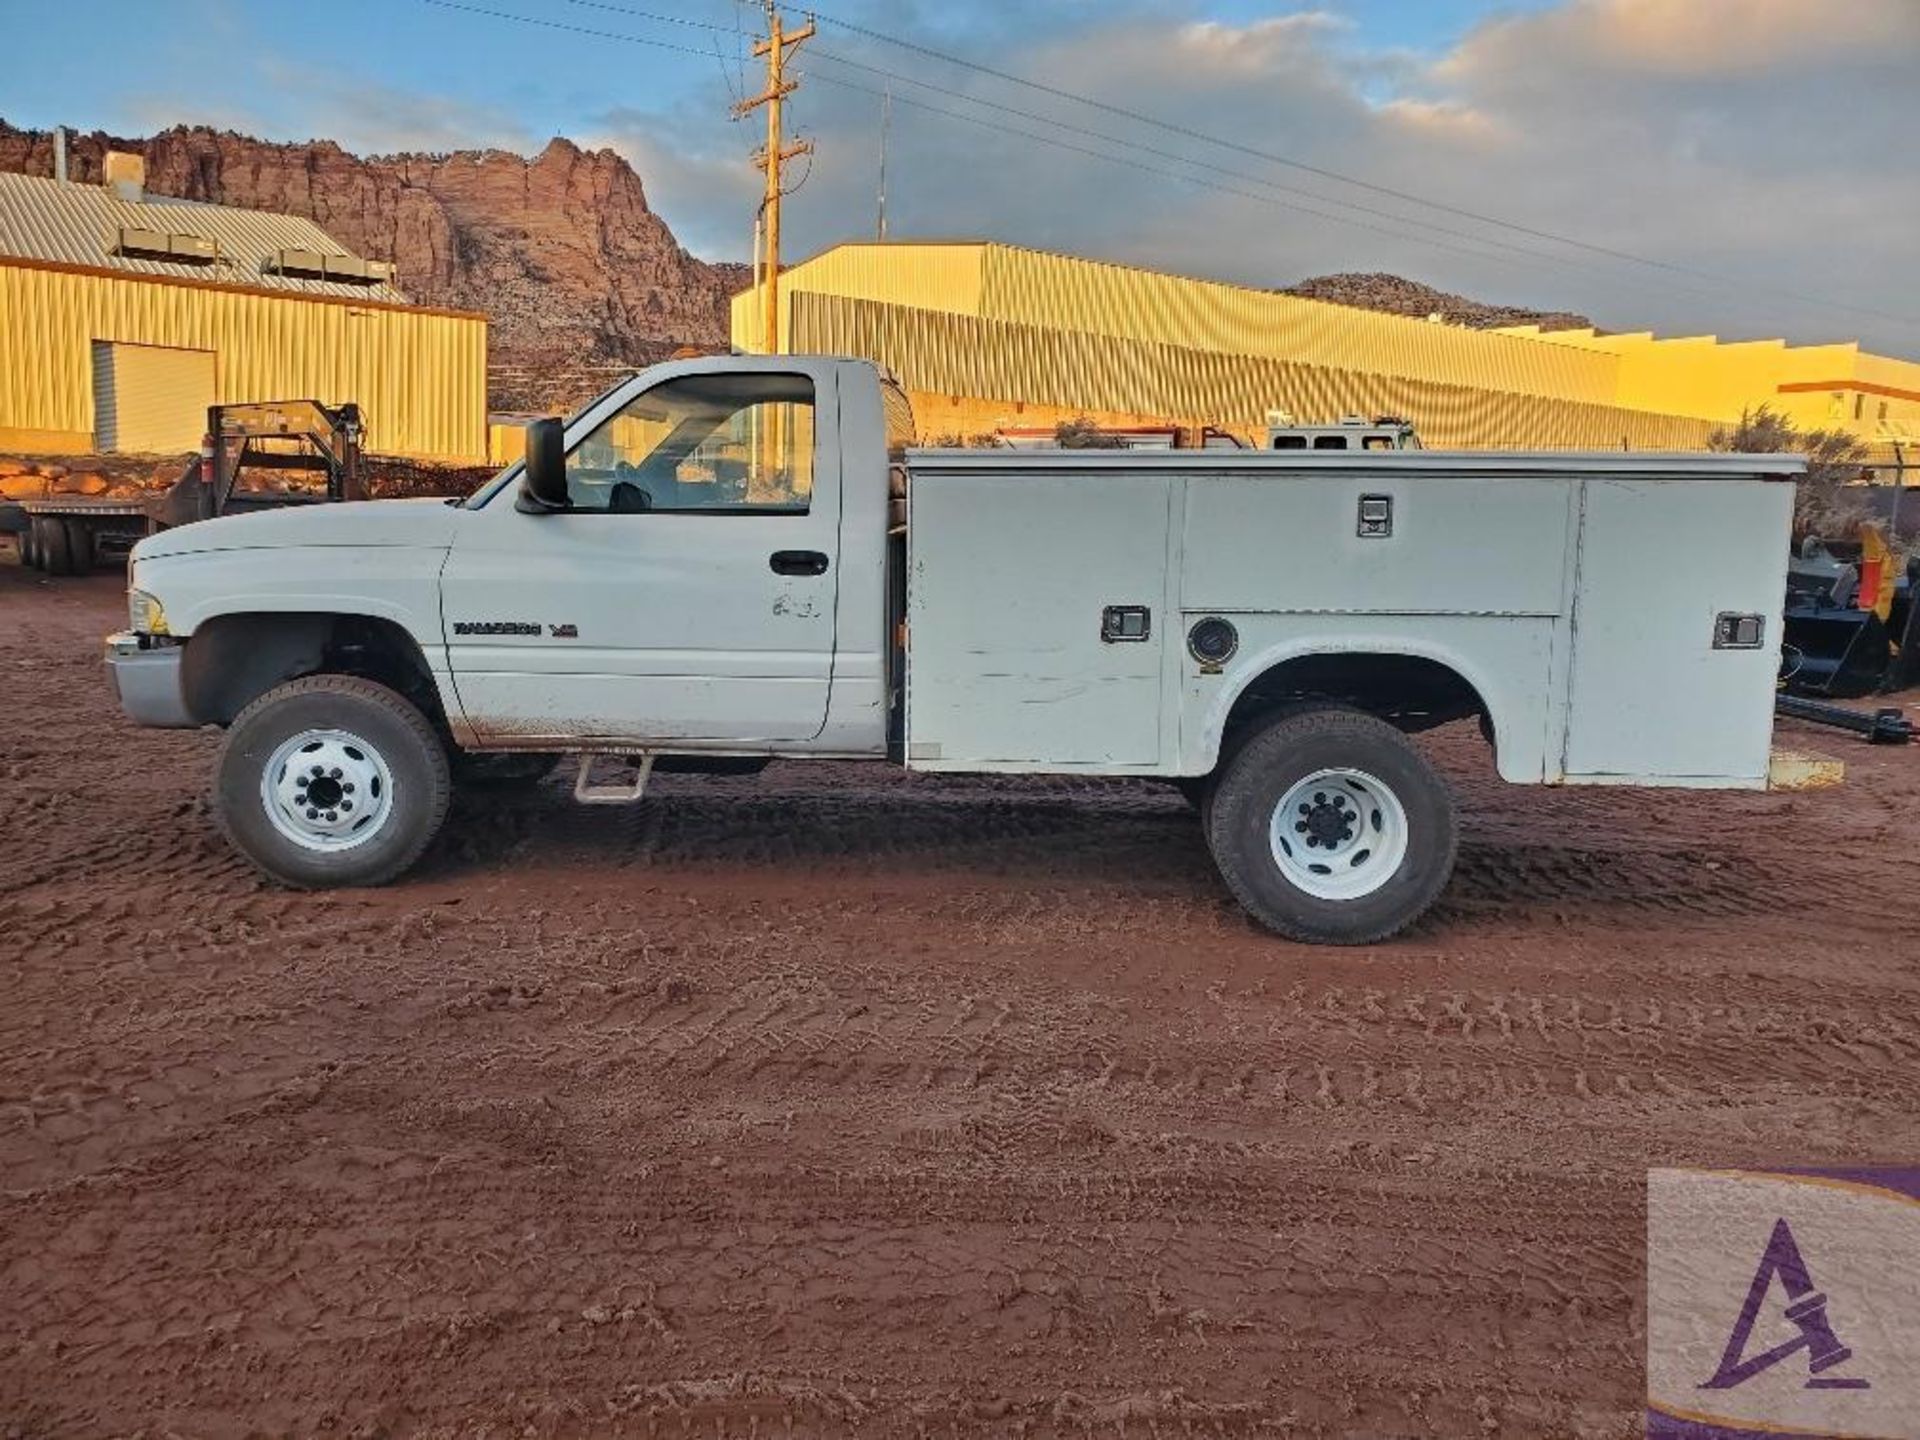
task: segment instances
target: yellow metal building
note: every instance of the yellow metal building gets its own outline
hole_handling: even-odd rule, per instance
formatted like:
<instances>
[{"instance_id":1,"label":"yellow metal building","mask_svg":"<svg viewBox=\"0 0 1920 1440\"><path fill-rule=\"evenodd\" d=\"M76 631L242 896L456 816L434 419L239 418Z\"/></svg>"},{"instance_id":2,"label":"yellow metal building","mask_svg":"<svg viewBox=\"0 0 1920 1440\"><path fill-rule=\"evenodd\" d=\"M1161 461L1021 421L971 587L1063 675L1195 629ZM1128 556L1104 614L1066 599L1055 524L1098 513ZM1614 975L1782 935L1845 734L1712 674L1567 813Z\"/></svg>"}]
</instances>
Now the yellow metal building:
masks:
<instances>
[{"instance_id":1,"label":"yellow metal building","mask_svg":"<svg viewBox=\"0 0 1920 1440\"><path fill-rule=\"evenodd\" d=\"M367 422L366 448L376 453L471 463L487 457L485 316L411 305L395 285L391 267L351 257L307 219L144 195L137 157L113 155L104 186L0 173L0 451L46 454L117 450L173 454L198 448L209 404L309 397L328 403L358 402Z\"/></svg>"},{"instance_id":2,"label":"yellow metal building","mask_svg":"<svg viewBox=\"0 0 1920 1440\"><path fill-rule=\"evenodd\" d=\"M1886 400L1891 423L1911 413L1920 427L1920 366L1859 353L1857 346L1738 345L1534 330L1481 331L987 242L893 242L840 245L782 274L780 350L862 355L888 366L911 392L922 439L1044 425L1082 413L1105 425L1213 425L1250 438L1263 432L1270 411L1285 409L1304 423L1389 413L1412 420L1427 445L1447 447L1697 449L1744 408L1768 403L1802 423L1859 423L1867 440ZM765 349L759 292L750 290L733 301L733 340L743 351Z\"/></svg>"}]
</instances>

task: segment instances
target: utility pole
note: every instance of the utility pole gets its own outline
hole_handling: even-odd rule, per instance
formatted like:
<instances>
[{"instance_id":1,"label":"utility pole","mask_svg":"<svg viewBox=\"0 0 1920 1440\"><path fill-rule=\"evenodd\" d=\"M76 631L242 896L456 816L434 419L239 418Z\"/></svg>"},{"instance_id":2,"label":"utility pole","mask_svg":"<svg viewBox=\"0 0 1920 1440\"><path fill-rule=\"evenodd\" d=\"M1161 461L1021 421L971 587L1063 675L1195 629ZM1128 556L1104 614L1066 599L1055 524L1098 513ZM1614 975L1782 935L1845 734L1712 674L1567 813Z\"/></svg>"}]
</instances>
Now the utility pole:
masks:
<instances>
[{"instance_id":1,"label":"utility pole","mask_svg":"<svg viewBox=\"0 0 1920 1440\"><path fill-rule=\"evenodd\" d=\"M767 84L764 92L738 102L733 111L740 118L763 106L767 112L767 137L764 146L755 152L754 163L766 176L762 213L764 224L764 345L767 354L779 353L779 293L782 183L781 172L784 162L813 152L811 141L784 143L782 127L783 101L798 85L786 77L786 66L794 50L816 33L811 15L799 31L784 31L778 0L764 0L768 28L766 37L754 45L753 54L767 60Z\"/></svg>"}]
</instances>

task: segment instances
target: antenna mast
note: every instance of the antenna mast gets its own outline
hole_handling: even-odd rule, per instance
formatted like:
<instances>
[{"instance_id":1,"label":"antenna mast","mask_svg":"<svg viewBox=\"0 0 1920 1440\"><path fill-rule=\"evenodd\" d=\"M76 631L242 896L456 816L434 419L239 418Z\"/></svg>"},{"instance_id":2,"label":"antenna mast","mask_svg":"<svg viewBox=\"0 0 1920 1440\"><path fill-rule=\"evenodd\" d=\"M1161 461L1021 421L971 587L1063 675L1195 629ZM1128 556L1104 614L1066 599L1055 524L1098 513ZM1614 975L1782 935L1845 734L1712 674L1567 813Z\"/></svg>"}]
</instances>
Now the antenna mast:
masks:
<instances>
[{"instance_id":1,"label":"antenna mast","mask_svg":"<svg viewBox=\"0 0 1920 1440\"><path fill-rule=\"evenodd\" d=\"M886 202L887 198L887 169L892 103L890 81L884 90L880 135L877 222L876 238L881 242L885 242L887 238Z\"/></svg>"}]
</instances>

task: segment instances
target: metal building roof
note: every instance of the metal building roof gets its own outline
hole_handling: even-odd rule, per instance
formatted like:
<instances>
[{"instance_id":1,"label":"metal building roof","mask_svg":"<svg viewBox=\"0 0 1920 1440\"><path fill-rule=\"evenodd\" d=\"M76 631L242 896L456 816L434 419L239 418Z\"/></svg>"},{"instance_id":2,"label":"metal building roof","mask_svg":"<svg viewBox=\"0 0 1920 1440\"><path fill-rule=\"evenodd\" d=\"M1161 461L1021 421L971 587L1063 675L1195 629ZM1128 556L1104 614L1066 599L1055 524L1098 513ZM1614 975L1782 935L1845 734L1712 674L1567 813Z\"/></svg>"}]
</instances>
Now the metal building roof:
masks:
<instances>
[{"instance_id":1,"label":"metal building roof","mask_svg":"<svg viewBox=\"0 0 1920 1440\"><path fill-rule=\"evenodd\" d=\"M349 253L310 219L151 195L133 202L100 185L0 172L0 257L16 257L33 261L303 294L405 304L406 296L392 283L365 284L271 273L262 268L267 258L282 250L306 250L334 257ZM198 236L217 243L220 255L210 264L113 253L117 233L121 228Z\"/></svg>"}]
</instances>

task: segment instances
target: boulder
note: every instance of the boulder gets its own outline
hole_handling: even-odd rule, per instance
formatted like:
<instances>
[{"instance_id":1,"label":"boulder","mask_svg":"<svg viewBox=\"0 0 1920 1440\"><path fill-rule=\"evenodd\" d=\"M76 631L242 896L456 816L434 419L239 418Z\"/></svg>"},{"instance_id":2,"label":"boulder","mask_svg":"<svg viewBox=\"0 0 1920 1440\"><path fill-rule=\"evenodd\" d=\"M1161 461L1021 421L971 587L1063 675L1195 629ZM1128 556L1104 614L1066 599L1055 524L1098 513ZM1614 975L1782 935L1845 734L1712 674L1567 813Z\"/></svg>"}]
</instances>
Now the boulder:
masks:
<instances>
[{"instance_id":1,"label":"boulder","mask_svg":"<svg viewBox=\"0 0 1920 1440\"><path fill-rule=\"evenodd\" d=\"M44 477L32 474L0 475L0 498L14 501L43 498L47 492L48 482Z\"/></svg>"},{"instance_id":2,"label":"boulder","mask_svg":"<svg viewBox=\"0 0 1920 1440\"><path fill-rule=\"evenodd\" d=\"M88 472L65 474L52 482L52 492L56 494L79 496L103 496L109 488L108 480L100 474Z\"/></svg>"}]
</instances>

